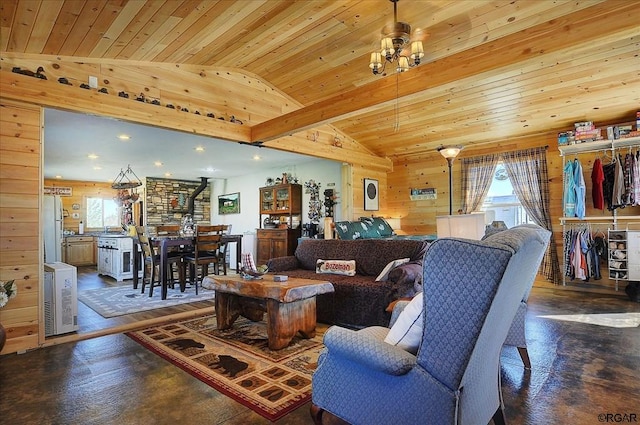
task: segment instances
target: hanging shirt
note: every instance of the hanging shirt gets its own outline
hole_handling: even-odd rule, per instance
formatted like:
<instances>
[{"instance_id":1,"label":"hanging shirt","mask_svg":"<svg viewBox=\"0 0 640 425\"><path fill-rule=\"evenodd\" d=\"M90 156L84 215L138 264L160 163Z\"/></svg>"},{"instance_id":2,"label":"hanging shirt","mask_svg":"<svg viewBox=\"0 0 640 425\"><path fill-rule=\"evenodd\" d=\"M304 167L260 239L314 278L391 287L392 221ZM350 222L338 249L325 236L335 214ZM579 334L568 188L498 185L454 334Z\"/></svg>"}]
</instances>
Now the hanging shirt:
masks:
<instances>
[{"instance_id":1,"label":"hanging shirt","mask_svg":"<svg viewBox=\"0 0 640 425\"><path fill-rule=\"evenodd\" d=\"M615 166L614 183L613 188L612 207L613 209L625 206L623 199L625 192L624 174L622 156L618 155L616 159Z\"/></svg>"},{"instance_id":2,"label":"hanging shirt","mask_svg":"<svg viewBox=\"0 0 640 425\"><path fill-rule=\"evenodd\" d=\"M575 216L581 219L585 218L586 208L586 187L582 171L582 167L578 159L574 159L574 172L575 198Z\"/></svg>"},{"instance_id":3,"label":"hanging shirt","mask_svg":"<svg viewBox=\"0 0 640 425\"><path fill-rule=\"evenodd\" d=\"M633 193L634 201L633 205L635 206L640 205L640 150L638 150L634 156L633 177Z\"/></svg>"},{"instance_id":4,"label":"hanging shirt","mask_svg":"<svg viewBox=\"0 0 640 425\"><path fill-rule=\"evenodd\" d=\"M564 202L564 217L575 217L575 205L576 201L575 184L573 162L569 161L565 164L564 171L564 196L563 194Z\"/></svg>"},{"instance_id":5,"label":"hanging shirt","mask_svg":"<svg viewBox=\"0 0 640 425\"><path fill-rule=\"evenodd\" d=\"M594 162L593 168L591 176L592 182L592 189L593 207L597 209L604 210L604 195L603 191L604 173L603 169L602 164L598 157Z\"/></svg>"},{"instance_id":6,"label":"hanging shirt","mask_svg":"<svg viewBox=\"0 0 640 425\"><path fill-rule=\"evenodd\" d=\"M604 176L603 189L604 198L607 205L607 209L611 211L614 210L613 201L613 195L615 179L615 163L603 165Z\"/></svg>"}]
</instances>

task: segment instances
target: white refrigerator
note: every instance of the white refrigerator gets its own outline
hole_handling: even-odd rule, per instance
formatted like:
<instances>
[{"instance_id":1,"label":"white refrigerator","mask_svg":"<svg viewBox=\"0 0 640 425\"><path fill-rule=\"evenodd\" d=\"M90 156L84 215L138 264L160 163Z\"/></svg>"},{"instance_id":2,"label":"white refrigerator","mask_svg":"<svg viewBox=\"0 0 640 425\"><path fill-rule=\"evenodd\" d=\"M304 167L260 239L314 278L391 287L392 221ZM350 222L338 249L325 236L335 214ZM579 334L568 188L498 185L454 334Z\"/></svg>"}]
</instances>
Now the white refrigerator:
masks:
<instances>
[{"instance_id":1,"label":"white refrigerator","mask_svg":"<svg viewBox=\"0 0 640 425\"><path fill-rule=\"evenodd\" d=\"M61 198L57 195L45 195L43 198L43 227L44 249L44 263L62 262L63 223L63 211Z\"/></svg>"}]
</instances>

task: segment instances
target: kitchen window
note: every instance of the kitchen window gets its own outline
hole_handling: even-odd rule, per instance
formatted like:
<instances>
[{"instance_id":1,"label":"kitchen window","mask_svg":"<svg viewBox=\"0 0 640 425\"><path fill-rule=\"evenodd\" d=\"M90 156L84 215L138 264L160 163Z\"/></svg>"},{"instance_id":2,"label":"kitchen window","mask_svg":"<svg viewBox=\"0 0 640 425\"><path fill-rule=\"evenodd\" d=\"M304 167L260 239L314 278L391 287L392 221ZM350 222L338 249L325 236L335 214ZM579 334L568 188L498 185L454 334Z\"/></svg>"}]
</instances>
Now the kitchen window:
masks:
<instances>
[{"instance_id":1,"label":"kitchen window","mask_svg":"<svg viewBox=\"0 0 640 425\"><path fill-rule=\"evenodd\" d=\"M110 198L105 198L89 197L87 200L87 207L86 228L120 227L118 210L118 206L114 200Z\"/></svg>"}]
</instances>

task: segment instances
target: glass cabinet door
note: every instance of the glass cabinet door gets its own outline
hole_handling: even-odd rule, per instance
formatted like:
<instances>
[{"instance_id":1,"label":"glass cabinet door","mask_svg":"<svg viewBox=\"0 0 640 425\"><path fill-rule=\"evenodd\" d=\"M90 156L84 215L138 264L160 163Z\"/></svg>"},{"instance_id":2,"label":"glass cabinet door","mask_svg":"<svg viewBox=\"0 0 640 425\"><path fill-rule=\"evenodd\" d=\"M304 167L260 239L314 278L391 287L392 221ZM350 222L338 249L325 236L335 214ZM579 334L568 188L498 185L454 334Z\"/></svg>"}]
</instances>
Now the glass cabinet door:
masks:
<instances>
[{"instance_id":1,"label":"glass cabinet door","mask_svg":"<svg viewBox=\"0 0 640 425\"><path fill-rule=\"evenodd\" d=\"M280 188L282 189L277 189L276 194L276 201L277 199L276 207L278 211L285 211L289 209L289 189L287 188Z\"/></svg>"},{"instance_id":2,"label":"glass cabinet door","mask_svg":"<svg viewBox=\"0 0 640 425\"><path fill-rule=\"evenodd\" d=\"M269 212L274 210L274 201L273 190L262 190L261 193L261 210Z\"/></svg>"}]
</instances>

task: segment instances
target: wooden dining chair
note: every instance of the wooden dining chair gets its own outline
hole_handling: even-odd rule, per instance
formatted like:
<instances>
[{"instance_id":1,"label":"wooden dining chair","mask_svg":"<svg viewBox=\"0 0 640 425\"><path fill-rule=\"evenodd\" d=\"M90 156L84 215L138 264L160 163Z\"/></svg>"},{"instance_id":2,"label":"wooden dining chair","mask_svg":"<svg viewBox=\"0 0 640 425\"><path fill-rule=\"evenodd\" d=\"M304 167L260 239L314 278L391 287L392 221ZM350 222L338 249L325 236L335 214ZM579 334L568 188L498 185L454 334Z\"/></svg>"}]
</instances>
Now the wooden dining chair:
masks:
<instances>
[{"instance_id":1,"label":"wooden dining chair","mask_svg":"<svg viewBox=\"0 0 640 425\"><path fill-rule=\"evenodd\" d=\"M208 274L209 265L213 265L215 274L217 275L220 258L219 253L224 226L220 225L197 225L195 234L194 251L184 256L184 269L189 264L190 272L190 280L195 287L197 295L198 293L198 285L202 278ZM200 274L196 273L200 267Z\"/></svg>"},{"instance_id":2,"label":"wooden dining chair","mask_svg":"<svg viewBox=\"0 0 640 425\"><path fill-rule=\"evenodd\" d=\"M144 267L143 268L142 284L141 293L145 293L145 288L148 281L149 287L149 297L152 297L153 293L153 287L161 285L160 275L159 258L151 244L146 229L142 226L136 226L137 237L143 256Z\"/></svg>"},{"instance_id":3,"label":"wooden dining chair","mask_svg":"<svg viewBox=\"0 0 640 425\"><path fill-rule=\"evenodd\" d=\"M227 251L228 243L221 240L220 246L218 252L218 262L219 263L215 264L216 269L215 273L218 274L221 266L224 273L222 274L227 275ZM231 225L222 225L223 229L222 231L223 237L225 234L229 234Z\"/></svg>"},{"instance_id":4,"label":"wooden dining chair","mask_svg":"<svg viewBox=\"0 0 640 425\"><path fill-rule=\"evenodd\" d=\"M183 273L184 269L182 266L184 256L191 251L179 247L174 247L168 253L167 258L169 267L168 278L172 283L175 282L176 278L175 274L178 273L178 280L180 283L182 288L184 288L186 278ZM161 224L156 226L156 236L179 236L180 232L181 226L177 224Z\"/></svg>"}]
</instances>

